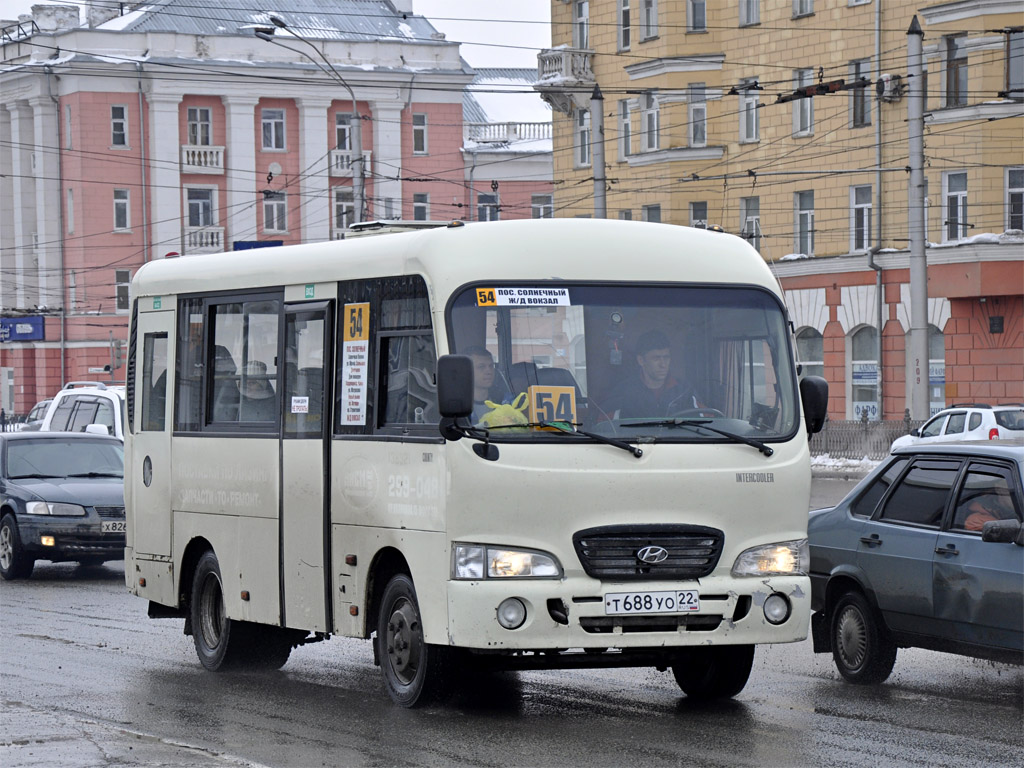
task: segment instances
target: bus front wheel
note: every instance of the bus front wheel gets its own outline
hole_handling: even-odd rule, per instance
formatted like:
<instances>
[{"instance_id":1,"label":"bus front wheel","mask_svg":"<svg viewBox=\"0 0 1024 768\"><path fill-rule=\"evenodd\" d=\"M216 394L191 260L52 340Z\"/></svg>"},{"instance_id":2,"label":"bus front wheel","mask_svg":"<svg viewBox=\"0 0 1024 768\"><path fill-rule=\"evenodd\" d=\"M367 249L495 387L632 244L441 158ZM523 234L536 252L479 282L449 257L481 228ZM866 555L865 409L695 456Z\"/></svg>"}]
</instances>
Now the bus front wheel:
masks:
<instances>
[{"instance_id":1,"label":"bus front wheel","mask_svg":"<svg viewBox=\"0 0 1024 768\"><path fill-rule=\"evenodd\" d=\"M399 705L410 708L442 698L450 691L451 672L450 668L452 651L447 646L426 644L415 590L411 578L404 574L397 574L391 578L384 590L379 608L375 640L377 654L388 694Z\"/></svg>"},{"instance_id":2,"label":"bus front wheel","mask_svg":"<svg viewBox=\"0 0 1024 768\"><path fill-rule=\"evenodd\" d=\"M198 658L205 668L212 671L220 671L239 665L245 653L243 634L244 630L240 623L227 618L224 603L222 582L218 559L212 551L206 551L199 559L192 584L191 605L191 626Z\"/></svg>"},{"instance_id":3,"label":"bus front wheel","mask_svg":"<svg viewBox=\"0 0 1024 768\"><path fill-rule=\"evenodd\" d=\"M676 681L687 697L702 700L729 698L738 694L746 686L752 667L754 652L754 645L738 645L736 646L712 646L689 649L684 652L682 658L672 668Z\"/></svg>"}]
</instances>

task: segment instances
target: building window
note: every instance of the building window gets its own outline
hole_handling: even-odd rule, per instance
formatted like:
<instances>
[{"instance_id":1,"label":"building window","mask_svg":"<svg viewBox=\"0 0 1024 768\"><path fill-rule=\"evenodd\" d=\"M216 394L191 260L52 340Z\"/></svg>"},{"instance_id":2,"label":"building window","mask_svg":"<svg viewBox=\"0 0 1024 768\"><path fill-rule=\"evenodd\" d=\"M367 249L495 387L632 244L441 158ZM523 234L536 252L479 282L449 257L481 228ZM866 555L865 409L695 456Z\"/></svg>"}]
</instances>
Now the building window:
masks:
<instances>
[{"instance_id":1,"label":"building window","mask_svg":"<svg viewBox=\"0 0 1024 768\"><path fill-rule=\"evenodd\" d=\"M419 221L424 221L429 220L429 194L425 193L415 193L413 196L413 219Z\"/></svg>"},{"instance_id":2,"label":"building window","mask_svg":"<svg viewBox=\"0 0 1024 768\"><path fill-rule=\"evenodd\" d=\"M66 213L67 229L68 233L74 233L74 198L72 189L67 189L67 208Z\"/></svg>"},{"instance_id":3,"label":"building window","mask_svg":"<svg viewBox=\"0 0 1024 768\"><path fill-rule=\"evenodd\" d=\"M657 37L658 33L658 15L657 0L641 0L642 4L642 35L644 40Z\"/></svg>"},{"instance_id":4,"label":"building window","mask_svg":"<svg viewBox=\"0 0 1024 768\"><path fill-rule=\"evenodd\" d=\"M200 227L213 226L214 222L213 215L213 189L199 189L189 188L187 191L188 227Z\"/></svg>"},{"instance_id":5,"label":"building window","mask_svg":"<svg viewBox=\"0 0 1024 768\"><path fill-rule=\"evenodd\" d=\"M130 229L129 189L113 189L113 218L115 231L124 231Z\"/></svg>"},{"instance_id":6,"label":"building window","mask_svg":"<svg viewBox=\"0 0 1024 768\"><path fill-rule=\"evenodd\" d=\"M334 218L335 230L339 231L347 229L353 224L355 219L354 196L353 190L349 187L337 187L334 191Z\"/></svg>"},{"instance_id":7,"label":"building window","mask_svg":"<svg viewBox=\"0 0 1024 768\"><path fill-rule=\"evenodd\" d=\"M414 154L428 154L427 114L412 114L413 146L413 150Z\"/></svg>"},{"instance_id":8,"label":"building window","mask_svg":"<svg viewBox=\"0 0 1024 768\"><path fill-rule=\"evenodd\" d=\"M351 113L335 113L336 150L351 150Z\"/></svg>"},{"instance_id":9,"label":"building window","mask_svg":"<svg viewBox=\"0 0 1024 768\"><path fill-rule=\"evenodd\" d=\"M1006 193L1006 206L1007 214L1006 229L1024 230L1024 167L1007 169L1006 178L1007 182Z\"/></svg>"},{"instance_id":10,"label":"building window","mask_svg":"<svg viewBox=\"0 0 1024 768\"><path fill-rule=\"evenodd\" d=\"M574 20L573 27L574 47L584 49L589 48L589 4L588 0L577 0L574 3Z\"/></svg>"},{"instance_id":11,"label":"building window","mask_svg":"<svg viewBox=\"0 0 1024 768\"><path fill-rule=\"evenodd\" d=\"M707 202L702 201L700 202L692 202L689 204L690 220L690 226L697 228L706 229L708 225L708 207Z\"/></svg>"},{"instance_id":12,"label":"building window","mask_svg":"<svg viewBox=\"0 0 1024 768\"><path fill-rule=\"evenodd\" d=\"M759 4L759 0L740 0L739 14L740 22L740 26L756 24L760 22Z\"/></svg>"},{"instance_id":13,"label":"building window","mask_svg":"<svg viewBox=\"0 0 1024 768\"><path fill-rule=\"evenodd\" d=\"M623 209L619 210L618 217L619 220L630 221L633 219L633 213L631 209Z\"/></svg>"},{"instance_id":14,"label":"building window","mask_svg":"<svg viewBox=\"0 0 1024 768\"><path fill-rule=\"evenodd\" d=\"M872 203L872 187L868 185L851 187L850 193L851 215L851 235L850 244L851 252L864 252L870 247Z\"/></svg>"},{"instance_id":15,"label":"building window","mask_svg":"<svg viewBox=\"0 0 1024 768\"><path fill-rule=\"evenodd\" d=\"M1006 51L1006 98L1017 101L1024 101L1024 31L1018 29L1007 34Z\"/></svg>"},{"instance_id":16,"label":"building window","mask_svg":"<svg viewBox=\"0 0 1024 768\"><path fill-rule=\"evenodd\" d=\"M125 270L117 269L115 273L116 307L117 311L127 311L130 307L129 289L131 278L131 274L130 270L124 269Z\"/></svg>"},{"instance_id":17,"label":"building window","mask_svg":"<svg viewBox=\"0 0 1024 768\"><path fill-rule=\"evenodd\" d=\"M631 115L629 101L624 99L619 101L619 108L618 112L619 124L618 159L621 161L625 161L631 153Z\"/></svg>"},{"instance_id":18,"label":"building window","mask_svg":"<svg viewBox=\"0 0 1024 768\"><path fill-rule=\"evenodd\" d=\"M945 96L945 107L963 106L967 105L967 90L968 82L967 57L964 47L968 37L964 34L945 36L945 51L946 55L945 68L946 81Z\"/></svg>"},{"instance_id":19,"label":"building window","mask_svg":"<svg viewBox=\"0 0 1024 768\"><path fill-rule=\"evenodd\" d=\"M703 32L707 30L706 9L706 0L688 0L687 19L687 31L694 32Z\"/></svg>"},{"instance_id":20,"label":"building window","mask_svg":"<svg viewBox=\"0 0 1024 768\"><path fill-rule=\"evenodd\" d=\"M870 93L871 89L869 85L863 88L852 88L851 93L851 121L852 127L863 127L871 124L870 106L871 102ZM871 72L869 59L851 62L850 69L851 82L855 83L863 78L870 83Z\"/></svg>"},{"instance_id":21,"label":"building window","mask_svg":"<svg viewBox=\"0 0 1024 768\"><path fill-rule=\"evenodd\" d=\"M212 144L211 137L212 132L211 125L211 110L208 108L201 108L191 107L187 109L187 126L188 144L194 146L208 146Z\"/></svg>"},{"instance_id":22,"label":"building window","mask_svg":"<svg viewBox=\"0 0 1024 768\"><path fill-rule=\"evenodd\" d=\"M968 224L967 205L967 172L957 172L944 174L945 196L945 213L944 242L958 241L967 237Z\"/></svg>"},{"instance_id":23,"label":"building window","mask_svg":"<svg viewBox=\"0 0 1024 768\"><path fill-rule=\"evenodd\" d=\"M852 418L859 420L866 416L869 421L879 420L880 416L877 399L878 391L877 340L877 330L870 326L864 326L853 333L851 341L851 373L849 387L852 406Z\"/></svg>"},{"instance_id":24,"label":"building window","mask_svg":"<svg viewBox=\"0 0 1024 768\"><path fill-rule=\"evenodd\" d=\"M122 105L111 106L111 146L121 148L128 146L127 135L128 131L127 118L127 108Z\"/></svg>"},{"instance_id":25,"label":"building window","mask_svg":"<svg viewBox=\"0 0 1024 768\"><path fill-rule=\"evenodd\" d=\"M73 148L72 133L72 129L73 125L72 120L72 111L70 105L65 105L64 109L65 119L65 148L69 150Z\"/></svg>"},{"instance_id":26,"label":"building window","mask_svg":"<svg viewBox=\"0 0 1024 768\"><path fill-rule=\"evenodd\" d=\"M796 17L813 14L813 0L793 0L793 16Z\"/></svg>"},{"instance_id":27,"label":"building window","mask_svg":"<svg viewBox=\"0 0 1024 768\"><path fill-rule=\"evenodd\" d=\"M739 90L740 94L740 142L755 142L759 140L758 83L756 78L742 80Z\"/></svg>"},{"instance_id":28,"label":"building window","mask_svg":"<svg viewBox=\"0 0 1024 768\"><path fill-rule=\"evenodd\" d=\"M618 40L619 50L629 50L631 42L630 0L619 0L619 38Z\"/></svg>"},{"instance_id":29,"label":"building window","mask_svg":"<svg viewBox=\"0 0 1024 768\"><path fill-rule=\"evenodd\" d=\"M707 112L705 83L694 83L689 86L688 102L689 106L689 142L691 147L704 147L707 143L706 126Z\"/></svg>"},{"instance_id":30,"label":"building window","mask_svg":"<svg viewBox=\"0 0 1024 768\"><path fill-rule=\"evenodd\" d=\"M812 375L824 377L823 348L823 335L813 328L805 327L796 334L798 361L801 367L801 377Z\"/></svg>"},{"instance_id":31,"label":"building window","mask_svg":"<svg viewBox=\"0 0 1024 768\"><path fill-rule=\"evenodd\" d=\"M261 109L262 138L262 150L284 150L286 146L285 139L285 109Z\"/></svg>"},{"instance_id":32,"label":"building window","mask_svg":"<svg viewBox=\"0 0 1024 768\"><path fill-rule=\"evenodd\" d=\"M760 220L759 211L759 197L746 197L740 199L741 235L756 249L760 252L761 240Z\"/></svg>"},{"instance_id":33,"label":"building window","mask_svg":"<svg viewBox=\"0 0 1024 768\"><path fill-rule=\"evenodd\" d=\"M590 114L588 110L582 109L576 110L576 127L575 136L576 142L575 151L576 165L579 167L590 165Z\"/></svg>"},{"instance_id":34,"label":"building window","mask_svg":"<svg viewBox=\"0 0 1024 768\"><path fill-rule=\"evenodd\" d=\"M811 135L813 131L813 98L798 98L793 103L793 134L800 136ZM814 73L812 69L801 69L794 72L794 91L814 83Z\"/></svg>"},{"instance_id":35,"label":"building window","mask_svg":"<svg viewBox=\"0 0 1024 768\"><path fill-rule=\"evenodd\" d=\"M814 246L814 191L801 191L796 194L796 235L795 242L796 252L809 256L813 256Z\"/></svg>"},{"instance_id":36,"label":"building window","mask_svg":"<svg viewBox=\"0 0 1024 768\"><path fill-rule=\"evenodd\" d=\"M477 217L478 221L497 221L499 218L498 201L496 194L477 194Z\"/></svg>"},{"instance_id":37,"label":"building window","mask_svg":"<svg viewBox=\"0 0 1024 768\"><path fill-rule=\"evenodd\" d=\"M661 223L661 207L659 203L654 205L644 205L642 208L642 220L648 222Z\"/></svg>"},{"instance_id":38,"label":"building window","mask_svg":"<svg viewBox=\"0 0 1024 768\"><path fill-rule=\"evenodd\" d=\"M286 193L278 191L265 191L263 194L264 232L287 232L287 206Z\"/></svg>"},{"instance_id":39,"label":"building window","mask_svg":"<svg viewBox=\"0 0 1024 768\"><path fill-rule=\"evenodd\" d=\"M645 151L653 151L659 148L660 119L658 102L654 94L647 93L643 95L642 119L643 143Z\"/></svg>"},{"instance_id":40,"label":"building window","mask_svg":"<svg viewBox=\"0 0 1024 768\"><path fill-rule=\"evenodd\" d=\"M531 214L533 219L548 218L554 218L553 213L553 195L538 195L536 194L531 196Z\"/></svg>"}]
</instances>

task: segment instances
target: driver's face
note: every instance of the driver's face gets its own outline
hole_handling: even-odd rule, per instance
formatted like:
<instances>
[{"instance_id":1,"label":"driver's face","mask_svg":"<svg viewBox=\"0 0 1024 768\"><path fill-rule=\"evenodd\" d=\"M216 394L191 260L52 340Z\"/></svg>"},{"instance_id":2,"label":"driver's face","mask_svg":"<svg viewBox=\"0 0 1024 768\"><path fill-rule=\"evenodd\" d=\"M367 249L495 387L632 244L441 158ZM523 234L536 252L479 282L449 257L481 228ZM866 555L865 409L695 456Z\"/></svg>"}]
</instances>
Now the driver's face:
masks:
<instances>
[{"instance_id":1,"label":"driver's face","mask_svg":"<svg viewBox=\"0 0 1024 768\"><path fill-rule=\"evenodd\" d=\"M476 388L483 389L489 388L494 383L495 373L493 360L489 357L475 355L470 357L473 361L474 373L474 384Z\"/></svg>"},{"instance_id":2,"label":"driver's face","mask_svg":"<svg viewBox=\"0 0 1024 768\"><path fill-rule=\"evenodd\" d=\"M641 370L641 376L644 382L648 387L655 388L662 386L667 378L671 362L670 349L662 349L650 350L636 357Z\"/></svg>"}]
</instances>

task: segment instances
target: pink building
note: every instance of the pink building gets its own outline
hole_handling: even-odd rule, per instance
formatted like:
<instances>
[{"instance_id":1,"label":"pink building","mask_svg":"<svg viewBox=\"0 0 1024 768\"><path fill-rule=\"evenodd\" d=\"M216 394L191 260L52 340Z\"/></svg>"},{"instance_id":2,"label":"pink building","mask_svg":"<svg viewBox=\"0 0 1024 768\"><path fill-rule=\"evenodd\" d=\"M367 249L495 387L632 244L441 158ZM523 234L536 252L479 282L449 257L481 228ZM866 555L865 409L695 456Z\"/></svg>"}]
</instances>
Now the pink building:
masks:
<instances>
[{"instance_id":1,"label":"pink building","mask_svg":"<svg viewBox=\"0 0 1024 768\"><path fill-rule=\"evenodd\" d=\"M550 122L546 129L546 165L535 147L526 149L500 172L469 169L467 160L515 144L475 140L464 147L464 93L475 73L461 58L458 43L448 41L405 0L374 3L372 17L360 0L291 0L281 29L269 15L222 1L163 0L157 3L89 3L83 25L76 6L34 6L35 18L0 22L0 135L12 138L0 143L0 402L9 413L24 413L69 380L123 381L119 350L127 338L130 282L135 271L149 260L263 246L343 238L352 222L375 219L476 219L472 189L498 181L503 218L532 215L534 195L551 195ZM355 101L364 164L354 161Z\"/></svg>"}]
</instances>

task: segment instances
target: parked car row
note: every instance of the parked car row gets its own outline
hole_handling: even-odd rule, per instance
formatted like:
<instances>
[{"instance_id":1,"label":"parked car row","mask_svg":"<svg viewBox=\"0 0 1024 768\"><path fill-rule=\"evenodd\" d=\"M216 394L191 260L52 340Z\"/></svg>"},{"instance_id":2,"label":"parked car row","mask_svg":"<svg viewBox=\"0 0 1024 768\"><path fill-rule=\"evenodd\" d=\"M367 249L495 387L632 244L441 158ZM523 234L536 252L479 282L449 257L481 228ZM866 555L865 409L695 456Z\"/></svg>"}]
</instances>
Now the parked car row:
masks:
<instances>
[{"instance_id":1,"label":"parked car row","mask_svg":"<svg viewBox=\"0 0 1024 768\"><path fill-rule=\"evenodd\" d=\"M892 442L891 451L906 446L933 443L945 443L972 440L985 440L1008 439L1024 443L1024 403L994 405L966 403L952 406L941 411L909 434L900 437Z\"/></svg>"},{"instance_id":2,"label":"parked car row","mask_svg":"<svg viewBox=\"0 0 1024 768\"><path fill-rule=\"evenodd\" d=\"M92 381L73 381L65 385L54 397L37 403L30 412L20 431L63 431L113 435L123 440L125 417L125 389L123 385L109 385Z\"/></svg>"}]
</instances>

